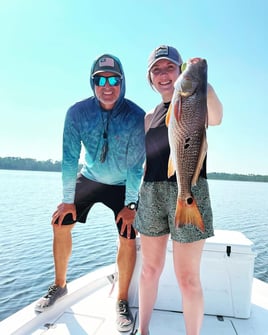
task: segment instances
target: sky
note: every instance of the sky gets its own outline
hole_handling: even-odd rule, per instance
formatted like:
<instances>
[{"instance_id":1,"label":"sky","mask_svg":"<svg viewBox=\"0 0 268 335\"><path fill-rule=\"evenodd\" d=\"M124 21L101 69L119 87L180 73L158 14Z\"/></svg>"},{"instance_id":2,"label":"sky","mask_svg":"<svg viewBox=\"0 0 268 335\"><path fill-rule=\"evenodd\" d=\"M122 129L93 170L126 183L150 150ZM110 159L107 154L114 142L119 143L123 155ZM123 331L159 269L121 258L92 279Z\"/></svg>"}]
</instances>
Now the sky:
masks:
<instances>
[{"instance_id":1,"label":"sky","mask_svg":"<svg viewBox=\"0 0 268 335\"><path fill-rule=\"evenodd\" d=\"M208 61L208 81L214 88L223 105L224 114L221 126L208 127L208 172L218 172L268 175L268 18L268 0L165 0L104 0L100 1L82 0L0 0L0 157L14 157L31 158L39 160L61 160L62 138L63 125L66 112L71 105L92 95L89 83L89 75L92 62L100 55L107 52L118 56L122 63L126 78L126 96L148 112L160 102L160 95L153 91L146 80L146 72L148 56L154 48L162 44L172 45L178 49L184 60L194 57L202 57Z\"/></svg>"}]
</instances>

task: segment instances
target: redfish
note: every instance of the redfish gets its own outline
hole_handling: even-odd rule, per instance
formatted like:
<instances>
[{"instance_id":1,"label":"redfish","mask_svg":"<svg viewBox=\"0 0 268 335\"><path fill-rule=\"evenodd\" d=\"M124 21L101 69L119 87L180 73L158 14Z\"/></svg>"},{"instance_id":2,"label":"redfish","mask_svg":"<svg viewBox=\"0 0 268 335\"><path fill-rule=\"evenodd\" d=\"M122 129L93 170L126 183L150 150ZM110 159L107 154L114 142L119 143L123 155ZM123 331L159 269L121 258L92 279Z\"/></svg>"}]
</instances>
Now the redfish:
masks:
<instances>
[{"instance_id":1,"label":"redfish","mask_svg":"<svg viewBox=\"0 0 268 335\"><path fill-rule=\"evenodd\" d=\"M175 217L175 227L181 227L188 224L196 225L203 233L205 229L204 223L196 202L190 188L195 185L199 176L207 150L206 132L207 122L207 63L205 59L195 58L188 61L185 68L174 84L175 89L173 95L166 118L166 124L168 127L168 134L170 149L170 157L168 167L168 178L176 172L178 187L178 193Z\"/></svg>"}]
</instances>

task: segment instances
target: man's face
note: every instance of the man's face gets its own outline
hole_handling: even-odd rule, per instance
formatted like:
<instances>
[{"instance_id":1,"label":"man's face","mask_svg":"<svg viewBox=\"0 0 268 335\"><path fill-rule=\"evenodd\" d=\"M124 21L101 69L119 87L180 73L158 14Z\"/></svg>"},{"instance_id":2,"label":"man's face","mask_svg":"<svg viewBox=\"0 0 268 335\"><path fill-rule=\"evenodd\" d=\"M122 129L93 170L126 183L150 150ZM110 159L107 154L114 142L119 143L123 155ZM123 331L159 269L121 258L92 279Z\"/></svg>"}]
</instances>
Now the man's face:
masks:
<instances>
[{"instance_id":1,"label":"man's face","mask_svg":"<svg viewBox=\"0 0 268 335\"><path fill-rule=\"evenodd\" d=\"M94 82L94 88L97 99L100 101L100 105L101 105L103 109L110 110L113 108L120 95L121 83L121 78L117 75L115 73L109 72L103 72L96 75L95 75L93 80Z\"/></svg>"}]
</instances>

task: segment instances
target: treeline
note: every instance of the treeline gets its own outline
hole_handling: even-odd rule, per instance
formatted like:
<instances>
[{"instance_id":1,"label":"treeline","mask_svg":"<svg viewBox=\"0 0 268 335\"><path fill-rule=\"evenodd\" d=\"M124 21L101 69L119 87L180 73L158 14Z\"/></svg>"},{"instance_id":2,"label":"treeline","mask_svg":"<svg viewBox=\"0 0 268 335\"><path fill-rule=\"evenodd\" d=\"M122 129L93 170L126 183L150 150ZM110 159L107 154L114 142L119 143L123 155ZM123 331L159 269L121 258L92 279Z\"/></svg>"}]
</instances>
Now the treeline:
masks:
<instances>
[{"instance_id":1,"label":"treeline","mask_svg":"<svg viewBox=\"0 0 268 335\"><path fill-rule=\"evenodd\" d=\"M54 160L40 161L29 158L11 157L7 157L1 158L0 156L0 169L15 170L23 170L44 171L48 171L61 172L61 161L52 161ZM242 174L233 174L225 173L213 172L208 174L208 179L226 180L247 181L264 182L268 182L268 176L262 175L258 175L250 174L246 175Z\"/></svg>"},{"instance_id":2,"label":"treeline","mask_svg":"<svg viewBox=\"0 0 268 335\"><path fill-rule=\"evenodd\" d=\"M227 180L246 181L264 182L268 182L268 176L266 175L258 175L250 174L246 175L242 174L233 174L223 173L211 172L213 173L208 173L208 179Z\"/></svg>"},{"instance_id":3,"label":"treeline","mask_svg":"<svg viewBox=\"0 0 268 335\"><path fill-rule=\"evenodd\" d=\"M54 161L50 160L44 161L40 161L33 159L29 158L11 157L7 157L1 158L0 156L0 169L17 170L23 170L44 171L61 171L61 161Z\"/></svg>"}]
</instances>

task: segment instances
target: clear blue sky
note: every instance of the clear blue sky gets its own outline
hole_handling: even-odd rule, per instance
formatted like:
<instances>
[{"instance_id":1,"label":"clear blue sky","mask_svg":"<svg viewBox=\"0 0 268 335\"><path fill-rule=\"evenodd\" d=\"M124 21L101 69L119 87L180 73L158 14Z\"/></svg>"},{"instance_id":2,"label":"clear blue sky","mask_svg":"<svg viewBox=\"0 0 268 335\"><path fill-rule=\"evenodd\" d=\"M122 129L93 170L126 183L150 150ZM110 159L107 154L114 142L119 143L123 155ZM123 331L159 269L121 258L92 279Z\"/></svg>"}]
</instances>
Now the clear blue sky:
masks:
<instances>
[{"instance_id":1,"label":"clear blue sky","mask_svg":"<svg viewBox=\"0 0 268 335\"><path fill-rule=\"evenodd\" d=\"M267 105L268 91L268 2L264 0L189 0L185 1L175 0L108 0L99 1L83 0L0 0L0 111L1 115L0 130L0 157L13 156L33 158L40 160L61 160L61 143L64 118L67 108L77 101L84 99L93 94L89 85L89 72L93 60L102 53L108 52L117 55L121 60L125 71L127 88L126 97L133 100L148 111L160 102L160 96L151 89L146 80L147 58L152 49L161 44L169 44L177 47L185 61L191 57L202 57L207 59L209 68L209 81L214 87L224 106L224 116L222 125L208 128L209 151L208 156L208 171L236 173L268 174L268 109Z\"/></svg>"}]
</instances>

